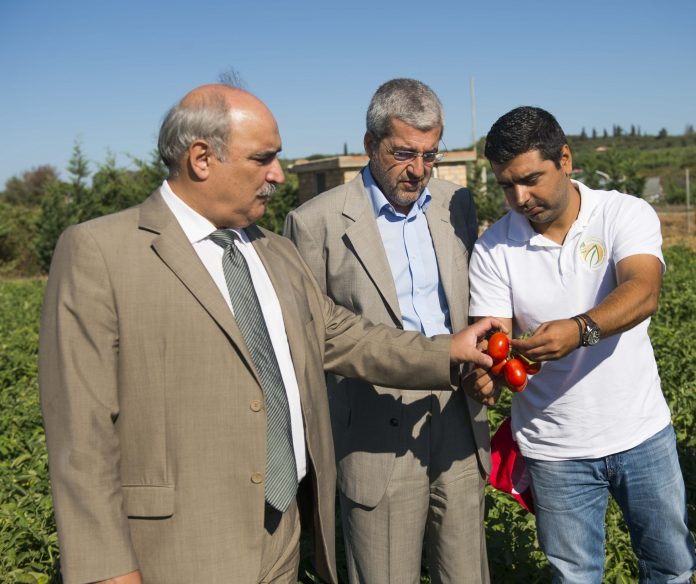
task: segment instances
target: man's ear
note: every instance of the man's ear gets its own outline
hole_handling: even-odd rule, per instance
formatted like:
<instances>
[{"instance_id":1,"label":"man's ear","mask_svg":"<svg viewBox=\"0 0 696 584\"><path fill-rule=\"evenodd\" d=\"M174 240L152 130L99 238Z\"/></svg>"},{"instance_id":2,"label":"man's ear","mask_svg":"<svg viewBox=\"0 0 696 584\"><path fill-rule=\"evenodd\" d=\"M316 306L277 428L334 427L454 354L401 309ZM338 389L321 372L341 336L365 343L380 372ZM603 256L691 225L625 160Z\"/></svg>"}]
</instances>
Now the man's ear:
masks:
<instances>
[{"instance_id":1,"label":"man's ear","mask_svg":"<svg viewBox=\"0 0 696 584\"><path fill-rule=\"evenodd\" d=\"M378 142L370 131L367 131L364 136L364 147L366 154L367 152L368 157L373 158L373 153L377 146Z\"/></svg>"},{"instance_id":2,"label":"man's ear","mask_svg":"<svg viewBox=\"0 0 696 584\"><path fill-rule=\"evenodd\" d=\"M564 144L562 148L560 159L560 163L561 169L566 176L570 176L573 168L572 163L572 155L568 145Z\"/></svg>"},{"instance_id":3,"label":"man's ear","mask_svg":"<svg viewBox=\"0 0 696 584\"><path fill-rule=\"evenodd\" d=\"M212 155L210 147L206 141L200 140L195 140L189 147L187 153L187 162L191 172L198 180L206 180L210 172L210 166Z\"/></svg>"}]
</instances>

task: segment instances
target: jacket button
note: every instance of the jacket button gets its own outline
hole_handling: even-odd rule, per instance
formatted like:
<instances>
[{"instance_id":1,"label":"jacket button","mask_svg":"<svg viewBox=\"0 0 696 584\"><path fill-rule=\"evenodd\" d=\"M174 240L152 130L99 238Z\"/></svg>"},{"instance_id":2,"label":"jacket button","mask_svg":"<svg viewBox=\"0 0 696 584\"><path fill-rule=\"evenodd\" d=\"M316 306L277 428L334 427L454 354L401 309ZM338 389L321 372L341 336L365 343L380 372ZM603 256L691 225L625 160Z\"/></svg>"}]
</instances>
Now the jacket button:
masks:
<instances>
[{"instance_id":1,"label":"jacket button","mask_svg":"<svg viewBox=\"0 0 696 584\"><path fill-rule=\"evenodd\" d=\"M250 404L250 407L252 411L257 412L261 411L263 405L261 400L252 400Z\"/></svg>"},{"instance_id":2,"label":"jacket button","mask_svg":"<svg viewBox=\"0 0 696 584\"><path fill-rule=\"evenodd\" d=\"M256 484L259 484L263 482L263 474L259 472L253 472L251 476L251 481Z\"/></svg>"},{"instance_id":3,"label":"jacket button","mask_svg":"<svg viewBox=\"0 0 696 584\"><path fill-rule=\"evenodd\" d=\"M399 426L399 420L396 418L391 418L389 422L390 424L391 425L395 427Z\"/></svg>"}]
</instances>

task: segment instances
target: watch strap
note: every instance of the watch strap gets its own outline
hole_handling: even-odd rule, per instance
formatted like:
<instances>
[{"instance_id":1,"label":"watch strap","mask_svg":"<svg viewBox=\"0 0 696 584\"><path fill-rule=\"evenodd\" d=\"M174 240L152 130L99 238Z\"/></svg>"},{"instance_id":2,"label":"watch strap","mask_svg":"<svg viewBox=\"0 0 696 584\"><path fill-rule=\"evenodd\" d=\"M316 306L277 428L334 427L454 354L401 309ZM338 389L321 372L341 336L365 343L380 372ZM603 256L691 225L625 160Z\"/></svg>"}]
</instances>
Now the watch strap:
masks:
<instances>
[{"instance_id":1,"label":"watch strap","mask_svg":"<svg viewBox=\"0 0 696 584\"><path fill-rule=\"evenodd\" d=\"M587 346L591 344L595 344L601 336L601 330L593 319L589 315L585 313L581 313L575 317L584 324L581 343L583 346ZM591 332L595 332L597 336L594 342L589 342Z\"/></svg>"},{"instance_id":2,"label":"watch strap","mask_svg":"<svg viewBox=\"0 0 696 584\"><path fill-rule=\"evenodd\" d=\"M578 347L582 346L583 345L585 325L583 319L582 319L578 316L574 316L570 318L578 325L579 333L579 338Z\"/></svg>"}]
</instances>

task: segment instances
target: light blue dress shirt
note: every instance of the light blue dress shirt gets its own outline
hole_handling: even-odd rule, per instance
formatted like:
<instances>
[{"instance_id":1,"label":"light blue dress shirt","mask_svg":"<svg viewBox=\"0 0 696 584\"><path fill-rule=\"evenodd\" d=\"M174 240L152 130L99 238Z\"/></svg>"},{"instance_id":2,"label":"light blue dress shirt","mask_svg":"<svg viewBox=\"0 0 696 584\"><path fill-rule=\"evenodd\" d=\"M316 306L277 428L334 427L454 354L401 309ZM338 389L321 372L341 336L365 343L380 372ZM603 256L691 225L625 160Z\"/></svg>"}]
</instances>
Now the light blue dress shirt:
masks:
<instances>
[{"instance_id":1,"label":"light blue dress shirt","mask_svg":"<svg viewBox=\"0 0 696 584\"><path fill-rule=\"evenodd\" d=\"M425 211L431 202L432 196L426 187L407 214L396 211L375 182L370 170L367 166L362 172L363 183L368 194L376 219L393 277L404 328L408 330L418 331L428 336L451 333L451 327L448 306L440 278L434 247L425 215Z\"/></svg>"}]
</instances>

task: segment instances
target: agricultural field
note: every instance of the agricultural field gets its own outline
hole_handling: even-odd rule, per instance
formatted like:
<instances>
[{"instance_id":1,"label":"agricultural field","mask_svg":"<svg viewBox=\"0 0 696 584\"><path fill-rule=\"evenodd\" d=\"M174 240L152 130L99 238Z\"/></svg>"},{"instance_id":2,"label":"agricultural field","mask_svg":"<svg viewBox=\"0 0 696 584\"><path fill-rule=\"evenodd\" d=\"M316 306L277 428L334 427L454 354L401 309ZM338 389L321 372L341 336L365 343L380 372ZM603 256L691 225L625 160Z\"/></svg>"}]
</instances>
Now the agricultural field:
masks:
<instances>
[{"instance_id":1,"label":"agricultural field","mask_svg":"<svg viewBox=\"0 0 696 584\"><path fill-rule=\"evenodd\" d=\"M675 245L682 245L696 252L696 211L692 207L688 215L685 206L665 206L655 207L662 226L663 243L665 248Z\"/></svg>"},{"instance_id":2,"label":"agricultural field","mask_svg":"<svg viewBox=\"0 0 696 584\"><path fill-rule=\"evenodd\" d=\"M36 357L37 353L38 319L45 280L0 281L0 583L59 583L57 542L47 475L47 461L38 398ZM664 251L668 266L658 313L653 319L650 330L662 378L664 391L672 411L689 498L689 511L692 530L696 523L696 436L692 430L696 425L696 349L692 340L696 338L696 254L694 247L671 246ZM493 581L503 583L549 582L548 567L537 545L534 530L534 519L508 496L489 490L487 494L487 526L489 553ZM607 519L606 583L637 582L637 566L630 550L628 535L615 506L611 506ZM507 400L489 413L493 429L509 414L509 394ZM308 563L303 563L301 582L317 582ZM424 571L423 582L431 581ZM340 562L340 571L345 574L345 566Z\"/></svg>"}]
</instances>

